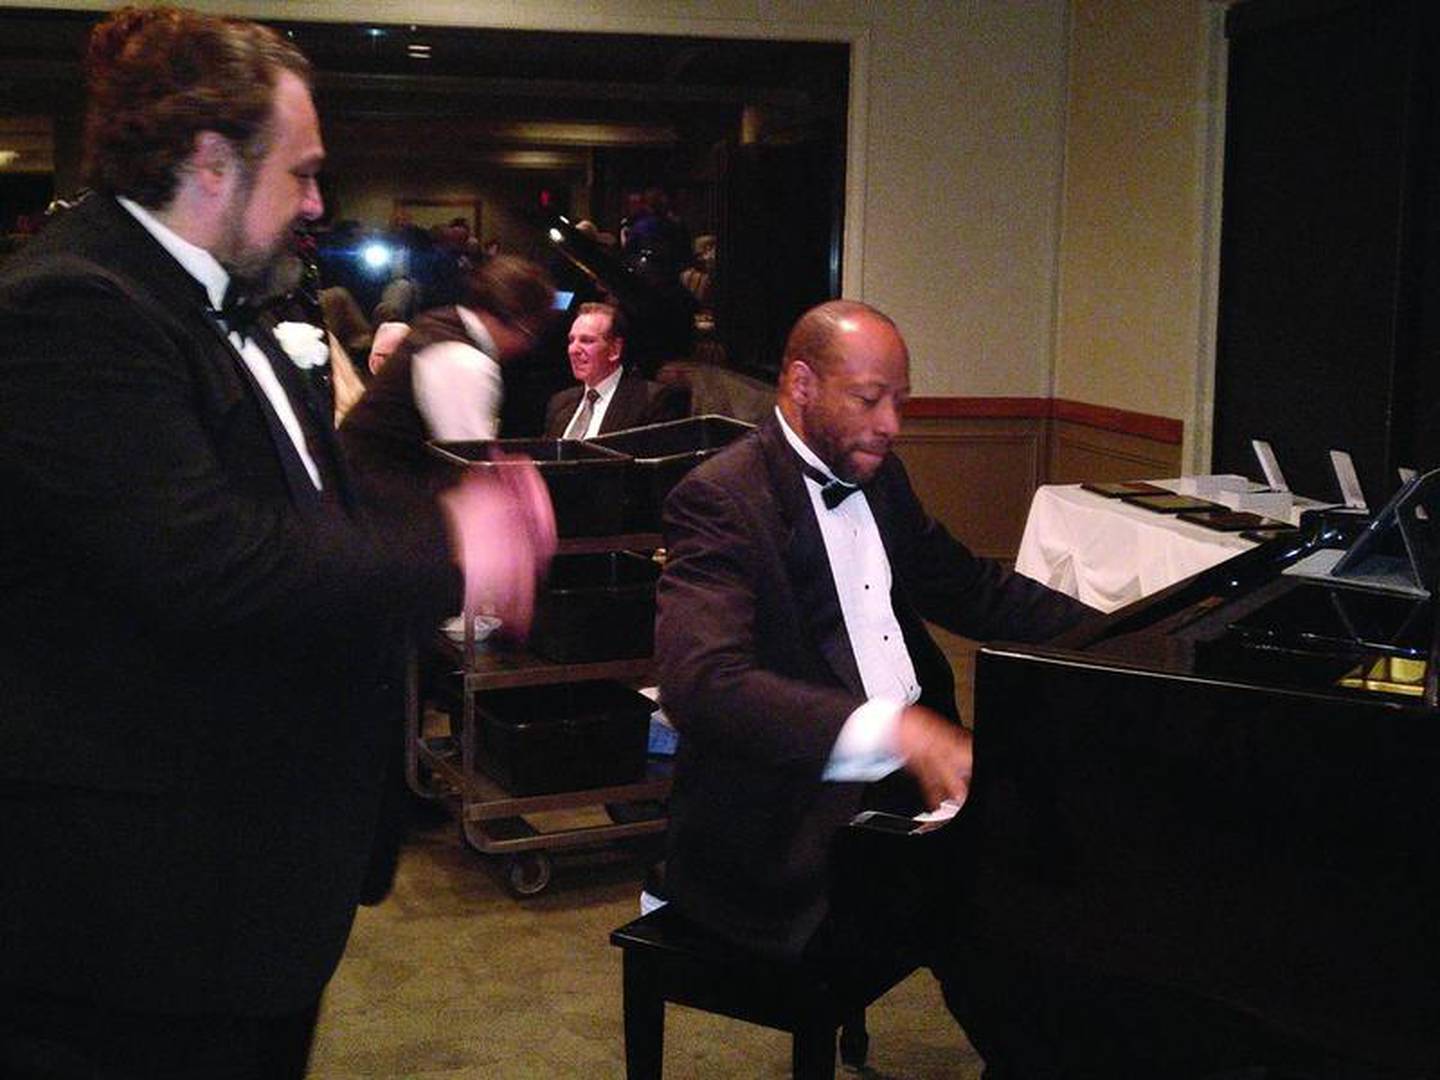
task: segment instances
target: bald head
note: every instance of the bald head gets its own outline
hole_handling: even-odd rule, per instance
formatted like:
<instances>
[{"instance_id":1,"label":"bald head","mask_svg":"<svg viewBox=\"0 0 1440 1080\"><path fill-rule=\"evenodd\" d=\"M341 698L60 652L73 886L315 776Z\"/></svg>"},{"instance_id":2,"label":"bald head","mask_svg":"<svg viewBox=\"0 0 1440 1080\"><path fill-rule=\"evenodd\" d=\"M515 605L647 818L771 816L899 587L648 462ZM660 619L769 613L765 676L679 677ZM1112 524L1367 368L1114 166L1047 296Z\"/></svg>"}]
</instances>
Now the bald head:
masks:
<instances>
[{"instance_id":1,"label":"bald head","mask_svg":"<svg viewBox=\"0 0 1440 1080\"><path fill-rule=\"evenodd\" d=\"M778 403L787 423L840 479L863 484L878 470L899 430L900 410L909 394L908 350L892 319L862 302L831 301L805 312L787 338Z\"/></svg>"},{"instance_id":2,"label":"bald head","mask_svg":"<svg viewBox=\"0 0 1440 1080\"><path fill-rule=\"evenodd\" d=\"M864 303L848 300L834 300L816 306L805 312L795 324L787 338L782 363L782 374L797 360L802 360L818 373L824 373L832 368L844 346L847 334L855 332L863 323L874 323L887 328L899 337L895 324L888 316Z\"/></svg>"}]
</instances>

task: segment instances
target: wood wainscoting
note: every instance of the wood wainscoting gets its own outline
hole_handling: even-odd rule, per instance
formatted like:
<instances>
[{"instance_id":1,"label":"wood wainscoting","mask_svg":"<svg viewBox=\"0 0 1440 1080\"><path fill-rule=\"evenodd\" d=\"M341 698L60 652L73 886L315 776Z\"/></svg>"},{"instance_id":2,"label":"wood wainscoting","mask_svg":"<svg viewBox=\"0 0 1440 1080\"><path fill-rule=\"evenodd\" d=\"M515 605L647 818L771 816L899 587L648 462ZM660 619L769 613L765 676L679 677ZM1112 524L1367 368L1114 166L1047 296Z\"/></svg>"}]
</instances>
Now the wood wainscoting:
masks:
<instances>
[{"instance_id":1,"label":"wood wainscoting","mask_svg":"<svg viewBox=\"0 0 1440 1080\"><path fill-rule=\"evenodd\" d=\"M1050 453L1044 482L1058 484L1091 481L1113 481L1176 476L1180 474L1183 427L1181 421L1056 399L1052 403L1050 422Z\"/></svg>"},{"instance_id":2,"label":"wood wainscoting","mask_svg":"<svg viewBox=\"0 0 1440 1080\"><path fill-rule=\"evenodd\" d=\"M911 417L908 413L896 449L910 474L914 486L929 512L977 554L1012 561L1016 554L1033 493L1045 476L1047 431L1044 419L1020 417L1006 419L990 417Z\"/></svg>"},{"instance_id":3,"label":"wood wainscoting","mask_svg":"<svg viewBox=\"0 0 1440 1080\"><path fill-rule=\"evenodd\" d=\"M1012 561L1017 553L1033 492L1041 484L1177 476L1181 470L1181 421L1055 399L1035 398L916 398L907 403L904 427L895 447L928 510L978 555Z\"/></svg>"}]
</instances>

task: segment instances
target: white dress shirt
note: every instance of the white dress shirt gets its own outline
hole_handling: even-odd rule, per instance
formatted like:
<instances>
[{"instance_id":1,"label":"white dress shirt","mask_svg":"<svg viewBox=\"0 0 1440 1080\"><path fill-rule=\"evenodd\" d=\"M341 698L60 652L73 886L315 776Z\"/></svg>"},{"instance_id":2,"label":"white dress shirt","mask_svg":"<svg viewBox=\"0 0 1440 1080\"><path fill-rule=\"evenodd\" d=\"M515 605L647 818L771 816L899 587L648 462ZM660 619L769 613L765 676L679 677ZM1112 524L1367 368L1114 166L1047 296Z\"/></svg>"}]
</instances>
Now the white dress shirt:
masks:
<instances>
[{"instance_id":1,"label":"white dress shirt","mask_svg":"<svg viewBox=\"0 0 1440 1080\"><path fill-rule=\"evenodd\" d=\"M568 437L580 439L591 437L598 434L609 404L613 399L618 384L623 374L624 368L622 364L593 387L599 396L593 405L589 423L586 429ZM586 402L583 386L579 402L563 430L568 434L570 425Z\"/></svg>"},{"instance_id":2,"label":"white dress shirt","mask_svg":"<svg viewBox=\"0 0 1440 1080\"><path fill-rule=\"evenodd\" d=\"M806 473L805 484L821 533L851 646L868 700L846 719L823 775L828 780L877 780L904 765L894 746L900 711L920 698L918 679L890 600L892 572L876 523L863 489L829 510L821 498L822 482ZM786 440L803 461L831 481L835 475L791 429L777 407L776 414Z\"/></svg>"},{"instance_id":3,"label":"white dress shirt","mask_svg":"<svg viewBox=\"0 0 1440 1080\"><path fill-rule=\"evenodd\" d=\"M208 251L184 239L158 220L142 206L124 197L116 199L204 288L212 308L219 312L230 279L227 271ZM293 443L310 478L317 490L323 487L319 470L309 452L301 426L289 398L275 374L268 356L252 337L242 338L232 331L227 337L254 377Z\"/></svg>"},{"instance_id":4,"label":"white dress shirt","mask_svg":"<svg viewBox=\"0 0 1440 1080\"><path fill-rule=\"evenodd\" d=\"M440 341L421 350L412 358L411 382L415 403L433 438L446 441L487 440L497 438L503 397L503 380L500 367L495 358L499 350L482 321L468 308L456 305L457 315L474 345L459 341Z\"/></svg>"}]
</instances>

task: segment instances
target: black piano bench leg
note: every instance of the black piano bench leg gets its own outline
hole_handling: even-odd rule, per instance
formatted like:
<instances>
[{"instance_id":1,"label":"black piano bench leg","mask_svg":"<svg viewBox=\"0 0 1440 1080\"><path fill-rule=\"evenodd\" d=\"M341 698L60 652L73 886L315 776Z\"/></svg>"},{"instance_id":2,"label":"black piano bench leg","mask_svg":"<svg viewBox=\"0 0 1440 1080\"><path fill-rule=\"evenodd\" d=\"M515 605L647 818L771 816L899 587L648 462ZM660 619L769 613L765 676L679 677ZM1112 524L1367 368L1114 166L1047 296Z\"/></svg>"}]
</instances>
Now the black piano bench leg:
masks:
<instances>
[{"instance_id":1,"label":"black piano bench leg","mask_svg":"<svg viewBox=\"0 0 1440 1080\"><path fill-rule=\"evenodd\" d=\"M839 1042L840 1060L847 1066L859 1067L864 1065L868 1056L869 1038L865 1022L865 1013L863 1009L846 1019L840 1033Z\"/></svg>"},{"instance_id":2,"label":"black piano bench leg","mask_svg":"<svg viewBox=\"0 0 1440 1080\"><path fill-rule=\"evenodd\" d=\"M656 988L656 979L643 962L627 951L623 959L623 1005L626 1071L626 1080L662 1080L665 1001Z\"/></svg>"},{"instance_id":3,"label":"black piano bench leg","mask_svg":"<svg viewBox=\"0 0 1440 1080\"><path fill-rule=\"evenodd\" d=\"M835 1080L837 1036L845 1064L859 1067L865 1062L869 1041L865 1023L867 1006L916 970L919 961L910 955L876 956L835 971L747 952L690 925L668 905L612 931L611 942L622 949L626 1080L661 1080L666 1003L673 1003L791 1033L792 1075L799 1080Z\"/></svg>"},{"instance_id":4,"label":"black piano bench leg","mask_svg":"<svg viewBox=\"0 0 1440 1080\"><path fill-rule=\"evenodd\" d=\"M836 1027L819 1020L797 1025L792 1035L792 1074L795 1080L834 1080L836 1057Z\"/></svg>"}]
</instances>

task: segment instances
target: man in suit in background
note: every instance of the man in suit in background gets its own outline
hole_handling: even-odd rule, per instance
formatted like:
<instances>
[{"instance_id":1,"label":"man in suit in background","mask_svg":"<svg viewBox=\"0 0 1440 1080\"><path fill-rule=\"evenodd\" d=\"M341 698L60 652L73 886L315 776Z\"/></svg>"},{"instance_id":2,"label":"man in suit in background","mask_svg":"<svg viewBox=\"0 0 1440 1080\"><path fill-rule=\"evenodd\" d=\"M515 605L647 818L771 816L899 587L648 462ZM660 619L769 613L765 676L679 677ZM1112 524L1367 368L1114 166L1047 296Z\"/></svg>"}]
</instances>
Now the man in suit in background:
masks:
<instances>
[{"instance_id":1,"label":"man in suit in background","mask_svg":"<svg viewBox=\"0 0 1440 1080\"><path fill-rule=\"evenodd\" d=\"M547 404L544 431L546 438L583 438L681 418L686 404L675 388L647 380L622 365L626 332L623 314L611 304L593 302L582 304L568 335L568 354L573 374L581 384L555 394Z\"/></svg>"},{"instance_id":2,"label":"man in suit in background","mask_svg":"<svg viewBox=\"0 0 1440 1080\"><path fill-rule=\"evenodd\" d=\"M322 212L316 177L324 156L304 57L274 31L246 22L157 7L121 10L93 31L87 61L86 174L95 193L57 219L0 271L0 761L0 1073L8 1077L218 1077L269 1080L303 1076L320 995L341 954L372 856L378 804L394 720L392 672L398 619L438 620L463 608L496 603L523 627L539 573L554 547L553 519L534 470L503 481L471 479L403 522L361 513L325 411L254 307L283 282L293 226Z\"/></svg>"},{"instance_id":3,"label":"man in suit in background","mask_svg":"<svg viewBox=\"0 0 1440 1080\"><path fill-rule=\"evenodd\" d=\"M1087 608L971 553L923 510L892 447L909 389L907 348L890 318L863 304L835 300L805 313L787 339L776 412L762 426L689 474L671 493L665 508L666 568L659 584L656 655L662 703L681 734L670 806L666 892L686 917L744 946L782 955L847 953L900 940L921 950L946 986L953 1010L963 1011L955 977L960 947L951 872L942 866L935 880L881 880L862 903L832 888L841 869L834 856L839 831L864 807L910 813L945 802L964 803L970 770L970 736L958 723L952 673L921 619L976 639L1042 640L1076 623Z\"/></svg>"}]
</instances>

